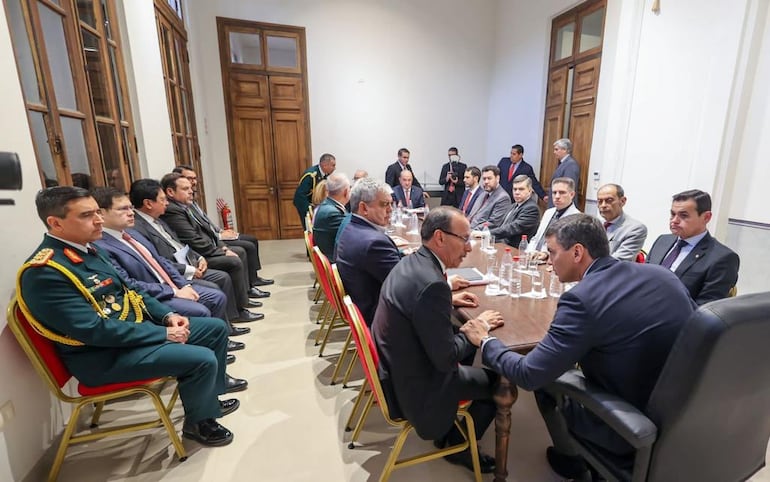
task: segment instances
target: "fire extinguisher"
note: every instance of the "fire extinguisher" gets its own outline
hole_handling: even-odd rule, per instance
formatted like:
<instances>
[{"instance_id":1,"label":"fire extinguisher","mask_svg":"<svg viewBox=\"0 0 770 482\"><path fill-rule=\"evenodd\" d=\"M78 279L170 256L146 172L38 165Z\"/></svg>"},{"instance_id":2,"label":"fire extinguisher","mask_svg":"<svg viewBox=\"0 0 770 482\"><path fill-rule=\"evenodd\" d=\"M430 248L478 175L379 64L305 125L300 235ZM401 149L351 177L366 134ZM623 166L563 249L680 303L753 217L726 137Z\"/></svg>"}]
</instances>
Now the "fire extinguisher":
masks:
<instances>
[{"instance_id":1,"label":"fire extinguisher","mask_svg":"<svg viewBox=\"0 0 770 482\"><path fill-rule=\"evenodd\" d=\"M232 224L233 224L232 220L231 211L229 207L225 204L220 211L223 225L223 229L227 230L228 229L232 229Z\"/></svg>"}]
</instances>

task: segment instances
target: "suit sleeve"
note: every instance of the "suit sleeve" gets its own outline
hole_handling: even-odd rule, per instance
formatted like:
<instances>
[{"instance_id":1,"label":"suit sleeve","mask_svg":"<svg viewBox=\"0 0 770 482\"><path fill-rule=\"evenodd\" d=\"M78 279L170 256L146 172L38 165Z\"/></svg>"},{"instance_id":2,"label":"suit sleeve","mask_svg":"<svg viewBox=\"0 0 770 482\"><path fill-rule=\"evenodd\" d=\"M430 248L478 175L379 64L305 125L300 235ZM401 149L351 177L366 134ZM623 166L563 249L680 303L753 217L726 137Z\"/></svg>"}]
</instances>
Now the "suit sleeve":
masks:
<instances>
[{"instance_id":1,"label":"suit sleeve","mask_svg":"<svg viewBox=\"0 0 770 482\"><path fill-rule=\"evenodd\" d=\"M546 386L576 364L588 351L591 345L592 327L590 323L592 316L577 297L567 292L560 299L555 317L545 337L531 352L524 356L509 350L498 340L491 340L486 343L482 354L483 362L488 366L525 390L535 390Z\"/></svg>"},{"instance_id":2,"label":"suit sleeve","mask_svg":"<svg viewBox=\"0 0 770 482\"><path fill-rule=\"evenodd\" d=\"M738 255L731 251L720 258L709 267L702 287L694 301L700 306L711 301L722 299L728 297L729 291L737 283L740 260Z\"/></svg>"},{"instance_id":3,"label":"suit sleeve","mask_svg":"<svg viewBox=\"0 0 770 482\"><path fill-rule=\"evenodd\" d=\"M398 174L394 171L396 171L395 167L392 164L387 167L385 175L385 182L394 188L398 185Z\"/></svg>"},{"instance_id":4,"label":"suit sleeve","mask_svg":"<svg viewBox=\"0 0 770 482\"><path fill-rule=\"evenodd\" d=\"M107 258L113 266L122 280L132 289L143 292L151 297L165 299L171 298L174 296L172 287L159 282L148 282L136 279L132 277L108 249L104 249L108 254Z\"/></svg>"},{"instance_id":5,"label":"suit sleeve","mask_svg":"<svg viewBox=\"0 0 770 482\"><path fill-rule=\"evenodd\" d=\"M446 177L448 173L449 169L449 165L448 163L443 165L440 176L439 177L439 184L443 186L447 184Z\"/></svg>"},{"instance_id":6,"label":"suit sleeve","mask_svg":"<svg viewBox=\"0 0 770 482\"><path fill-rule=\"evenodd\" d=\"M178 238L187 244L193 249L205 257L213 256L217 255L219 248L212 240L202 235L199 231L194 228L186 214L180 210L176 209L172 210L167 209L166 213L163 215L163 219L176 234Z\"/></svg>"},{"instance_id":7,"label":"suit sleeve","mask_svg":"<svg viewBox=\"0 0 770 482\"><path fill-rule=\"evenodd\" d=\"M539 181L534 174L534 170L530 167L528 174L532 182L533 189L540 199L544 199L547 194Z\"/></svg>"},{"instance_id":8,"label":"suit sleeve","mask_svg":"<svg viewBox=\"0 0 770 482\"><path fill-rule=\"evenodd\" d=\"M102 319L96 312L93 307L64 275L49 267L37 267L26 270L22 276L21 284L22 290L34 317L44 325L55 332L76 339L90 346L111 347L141 346L162 343L166 338L166 328L153 323L133 323L111 318Z\"/></svg>"},{"instance_id":9,"label":"suit sleeve","mask_svg":"<svg viewBox=\"0 0 770 482\"><path fill-rule=\"evenodd\" d=\"M573 163L568 163L565 167L564 177L568 177L573 179L575 183L575 191L579 192L580 183L579 185L580 172L580 168L576 161Z\"/></svg>"},{"instance_id":10,"label":"suit sleeve","mask_svg":"<svg viewBox=\"0 0 770 482\"><path fill-rule=\"evenodd\" d=\"M425 192L420 188L418 186L416 193L413 197L412 201L414 209L415 208L420 208L425 206L425 199L423 193Z\"/></svg>"},{"instance_id":11,"label":"suit sleeve","mask_svg":"<svg viewBox=\"0 0 770 482\"><path fill-rule=\"evenodd\" d=\"M379 240L370 244L367 250L366 255L367 263L364 264L364 269L371 275L381 283L383 283L385 279L391 271L401 259L396 248L384 240Z\"/></svg>"},{"instance_id":12,"label":"suit sleeve","mask_svg":"<svg viewBox=\"0 0 770 482\"><path fill-rule=\"evenodd\" d=\"M489 222L491 226L499 226L510 209L512 205L510 197L503 195L498 200L493 206L488 218L488 222Z\"/></svg>"},{"instance_id":13,"label":"suit sleeve","mask_svg":"<svg viewBox=\"0 0 770 482\"><path fill-rule=\"evenodd\" d=\"M640 223L633 226L633 227L621 241L611 256L617 259L627 261L634 261L637 255L642 248L647 236L647 227Z\"/></svg>"},{"instance_id":14,"label":"suit sleeve","mask_svg":"<svg viewBox=\"0 0 770 482\"><path fill-rule=\"evenodd\" d=\"M429 284L419 295L411 319L415 320L414 327L421 345L435 369L444 373L456 369L459 361L474 353L475 347L461 334L455 335L450 321L452 308L451 301L451 293L446 283L442 281Z\"/></svg>"}]
</instances>

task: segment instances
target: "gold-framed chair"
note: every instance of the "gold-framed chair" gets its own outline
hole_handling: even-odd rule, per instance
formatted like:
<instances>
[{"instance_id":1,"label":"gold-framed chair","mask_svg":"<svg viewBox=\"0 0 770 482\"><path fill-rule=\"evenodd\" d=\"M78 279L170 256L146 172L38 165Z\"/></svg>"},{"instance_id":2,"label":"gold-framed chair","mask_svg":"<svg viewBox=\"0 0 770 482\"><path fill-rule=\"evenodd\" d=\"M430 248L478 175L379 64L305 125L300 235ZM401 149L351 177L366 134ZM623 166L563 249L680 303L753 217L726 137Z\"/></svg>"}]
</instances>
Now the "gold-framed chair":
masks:
<instances>
[{"instance_id":1,"label":"gold-framed chair","mask_svg":"<svg viewBox=\"0 0 770 482\"><path fill-rule=\"evenodd\" d=\"M348 323L342 318L342 299L337 296L337 292L332 288L331 277L331 266L329 260L321 251L319 247L314 246L312 259L319 277L319 281L330 306L321 322L321 325L316 335L315 341L316 345L321 344L319 351L319 356L323 356L323 352L328 342L332 330L348 327Z\"/></svg>"},{"instance_id":2,"label":"gold-framed chair","mask_svg":"<svg viewBox=\"0 0 770 482\"><path fill-rule=\"evenodd\" d=\"M399 455L409 434L414 428L408 420L391 417L387 402L383 393L378 374L379 359L375 345L368 328L362 320L360 312L349 296L345 296L343 302L352 322L352 329L358 355L371 391L366 403L362 416L364 420L375 400L380 408L382 414L388 424L400 429L391 452L384 467L379 480L383 482L388 480L393 470L433 460L469 449L472 457L475 478L476 482L481 482L481 476L477 443L475 436L474 422L467 409L471 402L463 402L458 406L457 415L462 418L465 423L461 424L459 420L455 419L455 425L465 439L462 443L426 453L398 460ZM361 429L360 423L354 435L354 441Z\"/></svg>"},{"instance_id":3,"label":"gold-framed chair","mask_svg":"<svg viewBox=\"0 0 770 482\"><path fill-rule=\"evenodd\" d=\"M306 231L304 233L304 238L309 260L310 260L314 270L315 277L313 287L317 287L313 300L314 304L317 304L321 299L323 292L319 280L319 276L316 264L313 260L313 247L315 246L312 231ZM316 319L316 323L320 323L323 311L327 308L325 299Z\"/></svg>"},{"instance_id":4,"label":"gold-framed chair","mask_svg":"<svg viewBox=\"0 0 770 482\"><path fill-rule=\"evenodd\" d=\"M21 307L18 301L15 297L8 307L7 314L8 325L22 349L30 360L35 370L57 398L63 402L75 404L66 426L48 477L48 482L56 480L69 445L98 439L112 435L118 435L163 426L167 432L171 442L175 449L180 461L187 460L187 455L183 445L169 416L178 397L177 388L165 405L158 392L163 384L175 380L170 377L111 384L94 387L78 383L79 396L71 396L63 392L62 388L72 377L58 355L54 343L38 333L28 321L33 316ZM118 401L135 395L144 395L150 397L159 418L150 421L118 425L103 429L97 427L106 402ZM95 407L88 434L77 430L78 419L83 408L93 403Z\"/></svg>"},{"instance_id":5,"label":"gold-framed chair","mask_svg":"<svg viewBox=\"0 0 770 482\"><path fill-rule=\"evenodd\" d=\"M345 387L355 361L357 357L355 347L351 346L352 340L352 326L351 330L348 334L339 357L336 363L334 372L333 372L330 384L335 386L337 378L344 363L348 353L352 353L352 358L349 363L343 381ZM336 299L343 300L346 295L346 291L343 285L336 262L331 265L331 288L335 293ZM340 302L341 317L350 327L349 317L346 312L346 307Z\"/></svg>"}]
</instances>

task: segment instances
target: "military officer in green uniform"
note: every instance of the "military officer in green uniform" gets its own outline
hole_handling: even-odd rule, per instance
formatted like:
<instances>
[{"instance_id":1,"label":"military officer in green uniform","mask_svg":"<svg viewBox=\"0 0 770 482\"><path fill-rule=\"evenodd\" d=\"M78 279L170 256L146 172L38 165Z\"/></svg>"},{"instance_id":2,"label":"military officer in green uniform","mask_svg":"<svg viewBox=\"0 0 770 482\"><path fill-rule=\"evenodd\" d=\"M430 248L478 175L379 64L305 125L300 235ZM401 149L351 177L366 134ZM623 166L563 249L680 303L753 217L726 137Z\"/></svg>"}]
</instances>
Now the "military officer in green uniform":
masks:
<instances>
[{"instance_id":1,"label":"military officer in green uniform","mask_svg":"<svg viewBox=\"0 0 770 482\"><path fill-rule=\"evenodd\" d=\"M295 193L293 202L297 210L304 229L308 229L305 225L305 217L311 202L312 194L318 182L327 178L336 169L336 159L332 154L325 153L321 157L318 165L311 166L303 174Z\"/></svg>"},{"instance_id":2,"label":"military officer in green uniform","mask_svg":"<svg viewBox=\"0 0 770 482\"><path fill-rule=\"evenodd\" d=\"M61 185L43 190L36 197L37 212L49 230L35 254L19 269L17 291L20 305L37 331L54 342L58 352L70 372L82 383L93 386L167 376L176 377L180 395L185 411L184 436L210 446L226 445L232 441L233 434L215 420L239 408L236 399L218 401L218 395L244 388L246 380L229 379L226 383L225 361L228 336L226 324L215 318L185 318L151 297L127 287L109 262L96 252L89 244L102 236L102 220L97 203L85 189Z\"/></svg>"}]
</instances>

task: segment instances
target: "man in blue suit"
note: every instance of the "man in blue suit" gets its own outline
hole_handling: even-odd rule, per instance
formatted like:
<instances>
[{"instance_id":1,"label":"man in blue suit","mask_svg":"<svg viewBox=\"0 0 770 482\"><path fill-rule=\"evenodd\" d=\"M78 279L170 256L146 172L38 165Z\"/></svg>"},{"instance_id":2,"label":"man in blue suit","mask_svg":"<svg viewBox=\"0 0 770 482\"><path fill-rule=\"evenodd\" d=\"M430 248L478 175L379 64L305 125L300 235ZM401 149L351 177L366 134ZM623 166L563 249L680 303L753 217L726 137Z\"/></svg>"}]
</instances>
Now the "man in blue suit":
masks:
<instances>
[{"instance_id":1,"label":"man in blue suit","mask_svg":"<svg viewBox=\"0 0 770 482\"><path fill-rule=\"evenodd\" d=\"M176 271L173 266L160 256L150 242L137 231L129 232L125 230L134 225L134 216L133 207L127 195L115 188L94 188L92 194L102 210L104 220L103 231L105 235L95 243L97 247L107 252L116 268L126 281L171 307L176 311L185 316L215 317L225 319L226 298L221 290L199 286L195 288ZM152 260L146 259L149 254Z\"/></svg>"},{"instance_id":2,"label":"man in blue suit","mask_svg":"<svg viewBox=\"0 0 770 482\"><path fill-rule=\"evenodd\" d=\"M515 384L527 390L534 390L538 405L554 444L546 453L550 465L561 477L578 478L586 476L587 467L572 444L567 432L600 446L618 456L630 456L634 449L598 419L567 399L558 410L554 394L549 389L549 384L578 363L588 381L644 411L650 394L682 325L696 308L687 291L672 272L661 267L620 261L611 257L605 230L598 220L586 214L577 214L555 221L546 232L550 263L561 282L581 282L560 297L555 316L543 340L527 356L511 351L500 341L488 334L488 329L476 320L469 321L460 329L474 345L481 346L484 364L502 374Z\"/></svg>"},{"instance_id":3,"label":"man in blue suit","mask_svg":"<svg viewBox=\"0 0 770 482\"><path fill-rule=\"evenodd\" d=\"M393 199L398 203L405 208L423 208L425 205L423 191L420 187L413 184L413 176L412 172L408 170L401 171L399 178L399 184L393 188Z\"/></svg>"},{"instance_id":4,"label":"man in blue suit","mask_svg":"<svg viewBox=\"0 0 770 482\"><path fill-rule=\"evenodd\" d=\"M553 147L554 155L559 162L551 177L551 180L562 177L567 177L573 180L575 185L575 192L580 194L580 166L576 160L571 156L572 150L572 143L570 139L566 138L562 138L554 142ZM549 209L554 206L552 197L547 197L548 205Z\"/></svg>"},{"instance_id":5,"label":"man in blue suit","mask_svg":"<svg viewBox=\"0 0 770 482\"><path fill-rule=\"evenodd\" d=\"M340 276L347 293L360 309L366 323L371 326L377 304L382 284L389 273L402 257L393 241L382 230L388 225L392 210L390 190L387 184L368 178L360 180L353 186L350 197L352 215L349 222L340 231L336 246L335 257Z\"/></svg>"},{"instance_id":6,"label":"man in blue suit","mask_svg":"<svg viewBox=\"0 0 770 482\"><path fill-rule=\"evenodd\" d=\"M524 148L519 143L511 147L510 157L501 158L497 165L501 172L500 183L505 191L511 196L514 178L520 175L526 175L531 179L532 187L537 195L546 202L547 200L546 193L534 173L532 166L523 159Z\"/></svg>"},{"instance_id":7,"label":"man in blue suit","mask_svg":"<svg viewBox=\"0 0 770 482\"><path fill-rule=\"evenodd\" d=\"M332 262L334 262L334 246L338 230L346 213L345 206L350 198L350 182L345 174L334 172L327 179L328 196L319 206L313 222L313 234L315 243L326 257Z\"/></svg>"}]
</instances>

